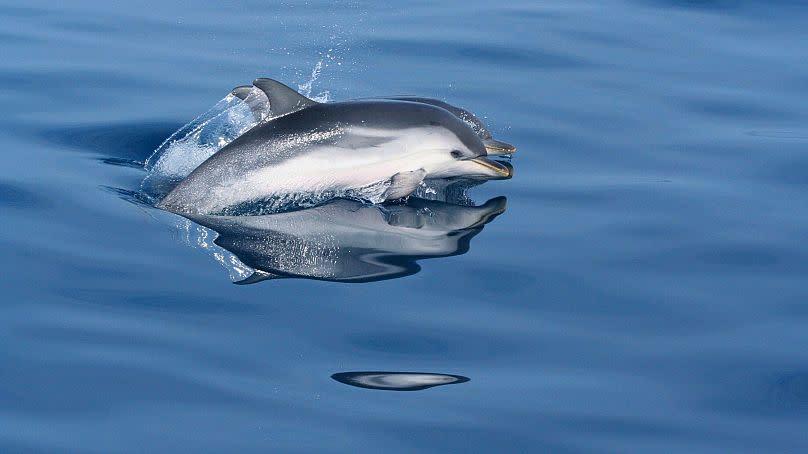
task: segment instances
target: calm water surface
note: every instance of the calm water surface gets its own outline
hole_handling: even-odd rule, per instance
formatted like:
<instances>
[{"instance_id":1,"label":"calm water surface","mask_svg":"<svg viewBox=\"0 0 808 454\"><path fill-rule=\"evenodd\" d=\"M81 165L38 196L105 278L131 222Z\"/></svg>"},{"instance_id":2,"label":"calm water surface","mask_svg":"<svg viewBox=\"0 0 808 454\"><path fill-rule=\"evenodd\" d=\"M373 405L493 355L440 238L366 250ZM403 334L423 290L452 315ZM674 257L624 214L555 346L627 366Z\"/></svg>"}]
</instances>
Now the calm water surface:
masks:
<instances>
[{"instance_id":1,"label":"calm water surface","mask_svg":"<svg viewBox=\"0 0 808 454\"><path fill-rule=\"evenodd\" d=\"M808 84L807 7L800 1L693 0L456 2L338 3L189 2L34 2L0 2L0 145L0 247L0 451L7 452L716 452L798 452L808 450L808 208ZM166 137L237 86L263 74L333 100L410 93L444 99L483 116L496 137L518 145L513 180L489 182L470 191L477 204L506 197L508 207L471 238L466 254L438 254L393 279L359 284L287 278L235 286L196 226L173 215L131 203L125 195L143 180L142 162Z\"/></svg>"}]
</instances>

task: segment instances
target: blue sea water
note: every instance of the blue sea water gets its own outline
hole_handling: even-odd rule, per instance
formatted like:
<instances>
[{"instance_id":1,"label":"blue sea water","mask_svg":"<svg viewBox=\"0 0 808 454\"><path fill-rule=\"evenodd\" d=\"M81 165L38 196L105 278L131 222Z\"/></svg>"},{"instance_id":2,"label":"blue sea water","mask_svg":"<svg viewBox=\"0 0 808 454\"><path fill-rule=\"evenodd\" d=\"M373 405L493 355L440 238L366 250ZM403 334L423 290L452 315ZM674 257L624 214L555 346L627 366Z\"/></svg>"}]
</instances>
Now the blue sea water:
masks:
<instances>
[{"instance_id":1,"label":"blue sea water","mask_svg":"<svg viewBox=\"0 0 808 454\"><path fill-rule=\"evenodd\" d=\"M0 2L0 145L0 247L0 452L804 452L808 447L808 100L808 7L803 1L681 0L382 2L118 2ZM235 286L205 230L176 216L130 202L144 175L141 163L173 132L220 100L229 90L258 76L274 77L310 94L333 100L408 93L443 99L483 117L496 137L518 145L512 180L487 182L469 192L477 204L505 196L508 208L471 236L466 253L426 259L396 278L358 284L287 278Z\"/></svg>"}]
</instances>

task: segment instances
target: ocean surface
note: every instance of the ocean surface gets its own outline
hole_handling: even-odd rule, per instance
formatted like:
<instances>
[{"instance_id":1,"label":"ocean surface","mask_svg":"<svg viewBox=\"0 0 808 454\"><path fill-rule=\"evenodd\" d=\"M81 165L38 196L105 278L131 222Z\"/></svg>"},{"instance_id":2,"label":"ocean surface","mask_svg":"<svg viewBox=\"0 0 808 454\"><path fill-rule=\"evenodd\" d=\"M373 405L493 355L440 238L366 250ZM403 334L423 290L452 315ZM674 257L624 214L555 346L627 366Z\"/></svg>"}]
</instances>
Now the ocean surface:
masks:
<instances>
[{"instance_id":1,"label":"ocean surface","mask_svg":"<svg viewBox=\"0 0 808 454\"><path fill-rule=\"evenodd\" d=\"M0 220L0 452L16 452L558 452L806 452L808 445L808 7L804 1L686 0L379 2L48 1L0 1ZM364 205L300 211L314 221L263 218L259 226L205 227L138 201L145 161L168 136L224 98L231 88L260 76L275 78L319 99L335 101L361 97L409 94L442 99L476 113L499 139L515 144L514 178L471 187L463 201L418 200L390 209ZM296 245L319 247L316 235L340 227L348 253L329 257L335 268L320 275ZM354 274L359 282L330 282L363 241L381 265ZM295 276L234 286L253 267L267 265ZM379 234L374 240L352 222Z\"/></svg>"}]
</instances>

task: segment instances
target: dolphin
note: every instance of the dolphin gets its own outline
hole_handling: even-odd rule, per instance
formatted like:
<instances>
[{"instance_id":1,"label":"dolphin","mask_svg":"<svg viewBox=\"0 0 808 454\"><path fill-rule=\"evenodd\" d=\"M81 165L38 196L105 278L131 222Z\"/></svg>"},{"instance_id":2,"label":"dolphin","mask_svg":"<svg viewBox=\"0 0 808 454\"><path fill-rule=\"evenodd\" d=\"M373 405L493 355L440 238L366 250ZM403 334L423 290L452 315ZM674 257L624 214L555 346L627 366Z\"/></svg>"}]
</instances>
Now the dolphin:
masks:
<instances>
[{"instance_id":1,"label":"dolphin","mask_svg":"<svg viewBox=\"0 0 808 454\"><path fill-rule=\"evenodd\" d=\"M362 194L367 190L380 200L396 200L410 195L425 178L442 178L458 176L498 178L511 178L512 168L488 159L485 143L469 125L447 110L432 104L402 100L361 100L332 103L318 103L271 79L258 79L252 83L267 95L269 107L265 120L232 141L196 168L156 206L176 213L203 214L227 213L226 209L273 198L317 194L347 195L355 191Z\"/></svg>"},{"instance_id":2,"label":"dolphin","mask_svg":"<svg viewBox=\"0 0 808 454\"><path fill-rule=\"evenodd\" d=\"M256 216L182 215L190 220L218 233L214 244L232 253L245 265L255 270L252 276L236 283L246 284L277 278L300 278L341 282L368 282L402 277L416 273L421 269L416 260L464 254L469 249L471 238L482 230L483 226L506 210L506 198L497 197L479 206L465 206L410 197L404 204L370 205L355 200L337 199L308 209Z\"/></svg>"}]
</instances>

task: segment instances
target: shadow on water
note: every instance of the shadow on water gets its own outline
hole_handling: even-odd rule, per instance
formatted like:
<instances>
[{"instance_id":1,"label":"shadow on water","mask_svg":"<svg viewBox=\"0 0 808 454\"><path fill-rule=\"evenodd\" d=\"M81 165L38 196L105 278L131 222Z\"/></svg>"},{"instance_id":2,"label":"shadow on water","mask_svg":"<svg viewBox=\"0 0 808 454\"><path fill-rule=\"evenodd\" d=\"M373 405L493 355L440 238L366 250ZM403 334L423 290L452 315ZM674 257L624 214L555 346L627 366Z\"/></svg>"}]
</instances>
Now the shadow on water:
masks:
<instances>
[{"instance_id":1,"label":"shadow on water","mask_svg":"<svg viewBox=\"0 0 808 454\"><path fill-rule=\"evenodd\" d=\"M362 371L360 372L345 372L332 374L331 378L341 383L356 387L368 389L394 391L417 391L444 385L464 383L470 380L465 376L433 373L411 372Z\"/></svg>"}]
</instances>

